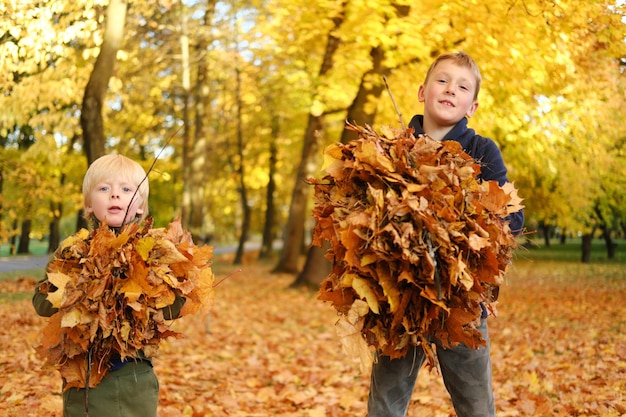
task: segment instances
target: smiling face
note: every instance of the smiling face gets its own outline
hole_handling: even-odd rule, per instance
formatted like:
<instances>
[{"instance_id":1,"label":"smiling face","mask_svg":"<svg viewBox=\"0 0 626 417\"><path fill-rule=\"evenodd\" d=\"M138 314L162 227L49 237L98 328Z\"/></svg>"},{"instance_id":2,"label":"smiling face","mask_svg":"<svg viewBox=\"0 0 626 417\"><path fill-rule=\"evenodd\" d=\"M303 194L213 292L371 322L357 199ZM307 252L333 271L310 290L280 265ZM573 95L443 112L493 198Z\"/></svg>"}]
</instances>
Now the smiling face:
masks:
<instances>
[{"instance_id":1,"label":"smiling face","mask_svg":"<svg viewBox=\"0 0 626 417\"><path fill-rule=\"evenodd\" d=\"M419 87L418 97L419 101L424 103L424 129L426 133L437 139L441 139L453 126L466 116L471 117L475 112L478 106L476 99L477 85L476 75L467 67L458 65L452 60L443 60L438 62L428 75L425 84Z\"/></svg>"},{"instance_id":2,"label":"smiling face","mask_svg":"<svg viewBox=\"0 0 626 417\"><path fill-rule=\"evenodd\" d=\"M101 222L106 222L109 226L118 227L135 219L136 216L143 214L140 193L135 193L137 188L132 182L120 175L113 175L95 184L89 194L89 203L85 208L86 212L92 214Z\"/></svg>"}]
</instances>

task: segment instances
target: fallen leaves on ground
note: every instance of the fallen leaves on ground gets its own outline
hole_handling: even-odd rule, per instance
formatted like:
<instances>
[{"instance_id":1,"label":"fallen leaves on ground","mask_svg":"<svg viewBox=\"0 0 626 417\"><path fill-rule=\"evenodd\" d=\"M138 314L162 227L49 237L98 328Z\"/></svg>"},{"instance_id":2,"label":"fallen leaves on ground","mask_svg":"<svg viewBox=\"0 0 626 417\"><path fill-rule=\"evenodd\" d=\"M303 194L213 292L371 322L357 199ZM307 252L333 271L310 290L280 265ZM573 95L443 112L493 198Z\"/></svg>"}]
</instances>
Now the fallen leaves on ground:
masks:
<instances>
[{"instance_id":1,"label":"fallen leaves on ground","mask_svg":"<svg viewBox=\"0 0 626 417\"><path fill-rule=\"evenodd\" d=\"M369 376L360 372L358 361L343 353L334 325L337 320L335 309L316 299L317 293L288 288L294 279L291 275L270 274L271 267L252 264L233 274L234 266L214 265L216 279L229 276L216 290L216 298L207 322L198 315L188 316L174 322L173 329L183 334L182 339L165 339L154 364L161 385L159 417L241 416L346 417L365 416ZM617 417L626 414L626 305L626 279L620 266L608 267L594 265L537 263L521 260L515 262L501 289L498 317L489 319L496 400L499 417L520 416L588 416ZM0 312L5 323L0 332L0 415L11 417L61 417L61 379L59 373L42 369L43 361L34 351L47 320L36 316L28 299L0 304ZM449 417L455 414L437 372L421 371L407 416ZM0 292L34 287L37 277L0 283Z\"/></svg>"}]
</instances>

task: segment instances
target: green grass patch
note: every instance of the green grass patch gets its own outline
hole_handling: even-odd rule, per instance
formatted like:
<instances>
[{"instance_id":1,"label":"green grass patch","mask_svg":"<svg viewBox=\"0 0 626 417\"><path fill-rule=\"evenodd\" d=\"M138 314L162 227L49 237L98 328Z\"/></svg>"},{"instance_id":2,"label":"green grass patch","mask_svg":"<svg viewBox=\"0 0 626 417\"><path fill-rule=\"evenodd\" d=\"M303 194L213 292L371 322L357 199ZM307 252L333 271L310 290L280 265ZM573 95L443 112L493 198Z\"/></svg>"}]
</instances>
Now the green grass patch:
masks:
<instances>
[{"instance_id":1,"label":"green grass patch","mask_svg":"<svg viewBox=\"0 0 626 417\"><path fill-rule=\"evenodd\" d=\"M0 282L4 281L13 280L17 278L26 277L31 277L39 280L44 278L45 268L36 268L32 269L26 269L3 272L0 272Z\"/></svg>"},{"instance_id":2,"label":"green grass patch","mask_svg":"<svg viewBox=\"0 0 626 417\"><path fill-rule=\"evenodd\" d=\"M46 255L48 248L48 240L31 240L29 244L29 249L30 255ZM11 256L11 249L9 244L4 243L0 245L0 256Z\"/></svg>"},{"instance_id":3,"label":"green grass patch","mask_svg":"<svg viewBox=\"0 0 626 417\"><path fill-rule=\"evenodd\" d=\"M0 304L4 304L8 303L17 302L24 300L31 299L32 295L33 297L33 293L32 291L30 292L8 293L0 293Z\"/></svg>"},{"instance_id":4,"label":"green grass patch","mask_svg":"<svg viewBox=\"0 0 626 417\"><path fill-rule=\"evenodd\" d=\"M571 239L562 244L556 240L551 241L549 246L544 245L543 240L535 239L530 246L524 246L516 251L516 259L540 260L560 262L564 262L581 263L582 253L581 239ZM608 259L608 253L604 241L600 239L594 239L592 243L591 258L591 263L595 263L622 264L626 263L626 240L622 239L613 241L617 244L614 259Z\"/></svg>"}]
</instances>

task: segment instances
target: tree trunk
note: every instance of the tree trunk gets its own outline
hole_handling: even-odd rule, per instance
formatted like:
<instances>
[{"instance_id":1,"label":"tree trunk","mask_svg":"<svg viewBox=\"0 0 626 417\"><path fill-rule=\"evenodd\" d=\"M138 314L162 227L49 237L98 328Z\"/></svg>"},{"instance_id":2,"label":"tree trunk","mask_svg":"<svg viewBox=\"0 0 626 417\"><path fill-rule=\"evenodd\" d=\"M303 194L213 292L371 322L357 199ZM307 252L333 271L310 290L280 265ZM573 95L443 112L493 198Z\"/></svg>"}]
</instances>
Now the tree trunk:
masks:
<instances>
[{"instance_id":1,"label":"tree trunk","mask_svg":"<svg viewBox=\"0 0 626 417\"><path fill-rule=\"evenodd\" d=\"M22 221L21 227L21 231L18 248L17 254L28 254L29 252L30 235L32 222L30 219Z\"/></svg>"},{"instance_id":2,"label":"tree trunk","mask_svg":"<svg viewBox=\"0 0 626 417\"><path fill-rule=\"evenodd\" d=\"M4 239L8 233L5 232L4 223L3 219L4 219L3 194L4 176L3 172L3 168L0 164L0 236L3 240Z\"/></svg>"},{"instance_id":3,"label":"tree trunk","mask_svg":"<svg viewBox=\"0 0 626 417\"><path fill-rule=\"evenodd\" d=\"M241 99L241 70L237 63L236 74L236 89L237 111L237 139L238 161L236 164L236 170L238 177L240 198L242 214L242 219L240 235L237 251L233 262L235 265L243 263L243 258L245 251L245 243L247 243L251 219L251 209L248 202L247 193L247 189L245 183L245 156L243 138L242 113L243 103Z\"/></svg>"},{"instance_id":4,"label":"tree trunk","mask_svg":"<svg viewBox=\"0 0 626 417\"><path fill-rule=\"evenodd\" d=\"M382 46L376 46L369 52L372 59L372 68L363 74L357 94L348 110L346 120L351 121L355 121L361 124L373 124L376 114L375 110L372 112L367 112L369 108L375 108L375 106L366 106L372 100L377 101L380 97L385 88L383 78L390 73L390 69L384 65L385 55L385 51ZM298 284L313 287L318 287L330 271L332 265L322 257L326 251L321 248L312 245L309 249L303 270L292 285ZM357 133L351 130L343 129L340 142L345 143L357 138ZM409 7L402 7L398 9L398 16L407 16L410 9ZM323 258L328 265L325 265L319 258Z\"/></svg>"},{"instance_id":5,"label":"tree trunk","mask_svg":"<svg viewBox=\"0 0 626 417\"><path fill-rule=\"evenodd\" d=\"M610 231L607 226L603 226L602 229L602 235L605 242L605 244L607 252L607 258L611 260L616 258L615 257L615 251L617 244L613 242Z\"/></svg>"},{"instance_id":6,"label":"tree trunk","mask_svg":"<svg viewBox=\"0 0 626 417\"><path fill-rule=\"evenodd\" d=\"M16 247L17 235L16 235L18 224L17 219L14 219L12 225L12 229L10 233L10 241L9 239L10 245L10 254L15 256L16 252Z\"/></svg>"},{"instance_id":7,"label":"tree trunk","mask_svg":"<svg viewBox=\"0 0 626 417\"><path fill-rule=\"evenodd\" d=\"M51 210L52 220L49 225L49 235L47 253L52 253L58 248L61 239L60 234L60 223L63 216L63 201L52 201L51 204ZM65 186L65 182L66 176L64 173L60 175L59 184L60 189L63 189Z\"/></svg>"},{"instance_id":8,"label":"tree trunk","mask_svg":"<svg viewBox=\"0 0 626 417\"><path fill-rule=\"evenodd\" d=\"M272 117L272 139L270 145L270 154L268 172L269 170L269 177L266 194L266 205L265 218L261 248L259 255L259 259L267 259L273 257L273 242L275 237L274 233L275 221L275 212L274 195L276 187L275 177L277 170L277 147L276 142L279 136L280 126L278 115L274 114Z\"/></svg>"},{"instance_id":9,"label":"tree trunk","mask_svg":"<svg viewBox=\"0 0 626 417\"><path fill-rule=\"evenodd\" d=\"M591 251L593 236L593 234L584 234L582 237L582 243L581 250L582 248L581 262L584 263L590 263L591 259Z\"/></svg>"},{"instance_id":10,"label":"tree trunk","mask_svg":"<svg viewBox=\"0 0 626 417\"><path fill-rule=\"evenodd\" d=\"M116 60L116 55L123 39L124 27L126 17L127 3L123 0L111 0L107 9L104 36L100 51L84 93L80 120L83 133L84 149L89 164L105 153L105 138L103 126L102 109L108 85Z\"/></svg>"},{"instance_id":11,"label":"tree trunk","mask_svg":"<svg viewBox=\"0 0 626 417\"><path fill-rule=\"evenodd\" d=\"M552 229L550 225L543 221L539 223L539 227L542 232L544 240L544 244L546 247L550 247L550 240Z\"/></svg>"},{"instance_id":12,"label":"tree trunk","mask_svg":"<svg viewBox=\"0 0 626 417\"><path fill-rule=\"evenodd\" d=\"M51 222L50 221L49 228L49 237L48 244L47 253L51 254L57 249L60 243L60 219L55 216Z\"/></svg>"},{"instance_id":13,"label":"tree trunk","mask_svg":"<svg viewBox=\"0 0 626 417\"><path fill-rule=\"evenodd\" d=\"M272 272L298 273L299 267L299 260L301 253L301 244L303 240L306 220L307 216L307 205L311 191L311 187L304 181L313 174L314 158L320 144L323 119L321 116L309 115L309 119L305 136L301 160L299 165L291 201L288 220L283 238L284 242L279 262Z\"/></svg>"},{"instance_id":14,"label":"tree trunk","mask_svg":"<svg viewBox=\"0 0 626 417\"><path fill-rule=\"evenodd\" d=\"M329 247L328 242L324 242L324 247L312 246L309 249L303 269L291 285L291 287L307 287L311 289L316 290L320 288L320 284L324 278L328 276L332 269L332 265L330 261L324 257Z\"/></svg>"},{"instance_id":15,"label":"tree trunk","mask_svg":"<svg viewBox=\"0 0 626 417\"><path fill-rule=\"evenodd\" d=\"M323 115L317 115L309 114L307 126L305 133L300 163L298 169L290 206L288 220L283 239L283 247L278 265L274 268L273 272L297 273L299 269L300 250L304 235L307 204L312 188L304 182L313 172L313 162L321 141L321 132L324 122ZM326 48L320 69L318 78L323 78L332 68L334 64L334 55L341 43L340 39L334 35L343 23L343 12L346 5L345 0L339 12L333 20L334 26L329 33Z\"/></svg>"},{"instance_id":16,"label":"tree trunk","mask_svg":"<svg viewBox=\"0 0 626 417\"><path fill-rule=\"evenodd\" d=\"M62 215L63 204L59 202L52 202L51 205L52 220L49 224L49 233L47 253L53 253L58 247L60 243L60 222Z\"/></svg>"},{"instance_id":17,"label":"tree trunk","mask_svg":"<svg viewBox=\"0 0 626 417\"><path fill-rule=\"evenodd\" d=\"M190 179L192 170L191 163L191 125L190 107L191 105L189 47L189 38L187 32L187 15L185 11L182 11L181 23L182 31L180 38L181 50L181 62L182 72L181 76L183 95L183 123L184 127L181 153L183 185L181 215L181 224L184 229L189 229L190 222L191 202L191 191L193 186Z\"/></svg>"},{"instance_id":18,"label":"tree trunk","mask_svg":"<svg viewBox=\"0 0 626 417\"><path fill-rule=\"evenodd\" d=\"M208 164L208 153L209 133L207 123L211 100L211 90L206 78L209 71L206 57L207 43L210 41L203 36L197 36L195 40L194 55L192 62L198 61L194 96L195 102L195 129L194 140L189 157L189 164L191 168L188 179L190 185L189 200L189 220L188 227L192 234L200 237L201 242L207 242L208 230L204 228L205 208L205 177L207 172L211 172L211 168ZM207 27L207 34L209 31L215 7L215 1L209 1L201 24Z\"/></svg>"}]
</instances>

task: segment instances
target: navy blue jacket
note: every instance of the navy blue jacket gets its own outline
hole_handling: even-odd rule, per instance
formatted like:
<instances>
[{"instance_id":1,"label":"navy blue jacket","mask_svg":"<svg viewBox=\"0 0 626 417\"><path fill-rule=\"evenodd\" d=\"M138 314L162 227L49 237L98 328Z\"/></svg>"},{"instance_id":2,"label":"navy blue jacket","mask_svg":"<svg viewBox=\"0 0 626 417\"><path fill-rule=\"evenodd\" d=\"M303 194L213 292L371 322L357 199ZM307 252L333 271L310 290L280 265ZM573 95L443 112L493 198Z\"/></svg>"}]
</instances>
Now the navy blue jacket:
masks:
<instances>
[{"instance_id":1,"label":"navy blue jacket","mask_svg":"<svg viewBox=\"0 0 626 417\"><path fill-rule=\"evenodd\" d=\"M462 118L446 135L442 140L453 140L460 143L464 151L475 159L481 165L481 172L477 178L488 181L495 180L501 185L508 182L507 174L507 170L504 163L501 152L496 143L491 139L477 135L473 129L467 127L468 118ZM518 234L522 232L524 221L524 214L521 209L519 212L513 213L506 218L510 221L510 227L514 234ZM414 129L414 135L424 134L423 125L423 115L415 115L409 123L409 127Z\"/></svg>"}]
</instances>

